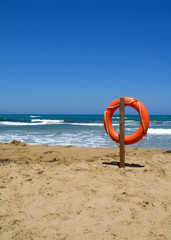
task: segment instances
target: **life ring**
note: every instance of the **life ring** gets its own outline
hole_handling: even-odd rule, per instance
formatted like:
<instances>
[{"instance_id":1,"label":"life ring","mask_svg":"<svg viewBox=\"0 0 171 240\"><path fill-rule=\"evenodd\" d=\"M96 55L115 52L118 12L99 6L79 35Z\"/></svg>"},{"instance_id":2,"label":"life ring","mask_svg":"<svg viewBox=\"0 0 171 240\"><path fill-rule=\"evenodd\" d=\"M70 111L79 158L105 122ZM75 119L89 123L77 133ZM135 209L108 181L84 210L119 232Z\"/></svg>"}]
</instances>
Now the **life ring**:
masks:
<instances>
[{"instance_id":1,"label":"life ring","mask_svg":"<svg viewBox=\"0 0 171 240\"><path fill-rule=\"evenodd\" d=\"M139 141L146 135L149 125L149 123L150 121L148 112L145 106L138 100L134 98L130 97L124 97L124 100L125 106L129 106L133 108L139 113L140 117L140 125L138 129L134 134L127 136L124 137L125 146L126 145L128 145L133 144ZM106 131L106 132L112 140L118 143L119 143L119 135L115 130L113 127L112 122L112 117L115 111L119 108L120 102L120 98L119 98L115 100L107 107L107 108L104 114L104 127Z\"/></svg>"}]
</instances>

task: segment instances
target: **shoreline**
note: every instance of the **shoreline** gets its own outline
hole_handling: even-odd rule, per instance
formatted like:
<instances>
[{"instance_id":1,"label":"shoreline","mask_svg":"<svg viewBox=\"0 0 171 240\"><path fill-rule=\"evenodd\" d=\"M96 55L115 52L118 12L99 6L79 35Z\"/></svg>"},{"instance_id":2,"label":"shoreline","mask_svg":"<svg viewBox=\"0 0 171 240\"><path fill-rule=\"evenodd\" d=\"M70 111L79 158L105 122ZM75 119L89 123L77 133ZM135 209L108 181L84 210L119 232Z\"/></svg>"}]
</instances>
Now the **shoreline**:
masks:
<instances>
[{"instance_id":1,"label":"shoreline","mask_svg":"<svg viewBox=\"0 0 171 240\"><path fill-rule=\"evenodd\" d=\"M79 239L87 240L102 239L130 240L134 239L141 240L147 239L162 240L170 240L171 229L171 150L157 149L140 149L127 148L125 157L126 167L122 169L118 167L119 157L119 148L95 148L68 146L34 145L28 145L15 140L10 143L0 143L0 173L1 177L0 190L0 209L1 213L0 226L0 237L2 240L11 239L32 239L36 240L45 239L49 240L54 239L64 239L68 240Z\"/></svg>"},{"instance_id":2,"label":"shoreline","mask_svg":"<svg viewBox=\"0 0 171 240\"><path fill-rule=\"evenodd\" d=\"M102 158L109 160L108 154L111 155L110 159L112 160L112 155L113 153L113 161L120 160L119 155L119 147L107 147L103 148L99 147L88 147L68 145L64 146L65 145L47 145L49 144L42 145L38 144L38 145L33 144L33 145L20 142L21 141L14 140L9 143L4 143L0 142L0 159L10 159L13 161L19 162L26 161L31 163L33 162L37 163L50 161L54 158L61 159L61 164L65 158L69 158L68 160L72 165L74 157L79 161L80 156L83 161L94 161L93 158ZM125 147L125 157L128 162L133 161L142 161L142 154L149 154L148 158L155 154L162 154L171 153L171 150L167 149L155 148L141 148ZM132 157L129 157L131 153ZM14 153L15 150L15 155Z\"/></svg>"},{"instance_id":3,"label":"shoreline","mask_svg":"<svg viewBox=\"0 0 171 240\"><path fill-rule=\"evenodd\" d=\"M70 147L90 149L115 149L119 148L119 146L115 145L111 147L112 146L106 147L102 147L94 146L96 147L83 146L68 144L70 145L54 144L33 144L22 142L23 141L13 139L11 142L0 142L0 144L9 144L17 146L17 145L24 146L41 146L58 147ZM142 148L141 145L141 143L139 147L137 147L138 145L137 143L137 146L132 146L132 144L130 145L125 145L125 149L131 149L136 151L138 149L149 150L147 149L152 150L156 150L154 149L166 151L171 151L171 148L167 149L158 147L150 148L151 147Z\"/></svg>"},{"instance_id":4,"label":"shoreline","mask_svg":"<svg viewBox=\"0 0 171 240\"><path fill-rule=\"evenodd\" d=\"M69 145L91 147L91 148L98 147L106 148L117 147L116 143L114 143L106 133L104 127L104 121L103 116L95 115L40 115L14 115L0 116L0 142L10 142L14 139L21 141L27 144L42 144L42 145L46 144L54 146L57 145ZM150 117L150 125L147 132L149 141L147 142L145 138L143 140L140 147L145 149L152 148L170 149L171 123L171 117L168 115L155 115ZM125 115L125 136L132 135L137 130L140 124L139 114L135 115ZM112 117L112 123L115 130L119 133L119 115ZM134 144L136 145L131 145L131 148L137 147L139 143Z\"/></svg>"}]
</instances>

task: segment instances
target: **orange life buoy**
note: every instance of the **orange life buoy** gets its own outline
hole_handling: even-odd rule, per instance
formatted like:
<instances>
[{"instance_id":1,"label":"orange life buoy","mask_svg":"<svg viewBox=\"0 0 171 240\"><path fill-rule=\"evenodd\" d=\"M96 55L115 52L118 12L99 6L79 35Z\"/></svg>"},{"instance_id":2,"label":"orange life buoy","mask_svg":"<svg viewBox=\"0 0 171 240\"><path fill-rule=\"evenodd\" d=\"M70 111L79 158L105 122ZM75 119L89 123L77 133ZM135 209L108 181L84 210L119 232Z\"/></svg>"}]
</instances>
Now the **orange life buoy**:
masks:
<instances>
[{"instance_id":1,"label":"orange life buoy","mask_svg":"<svg viewBox=\"0 0 171 240\"><path fill-rule=\"evenodd\" d=\"M142 139L144 135L146 135L149 125L149 123L150 121L148 112L144 105L138 100L134 98L130 97L124 97L124 100L125 106L129 106L133 108L139 113L140 117L140 125L138 129L134 134L127 136L124 137L125 146L126 145L128 145L133 144L137 142ZM107 108L104 114L104 127L107 133L113 141L119 143L119 135L115 130L113 127L112 122L112 117L115 111L119 108L120 102L120 98L119 98L115 100L107 107Z\"/></svg>"}]
</instances>

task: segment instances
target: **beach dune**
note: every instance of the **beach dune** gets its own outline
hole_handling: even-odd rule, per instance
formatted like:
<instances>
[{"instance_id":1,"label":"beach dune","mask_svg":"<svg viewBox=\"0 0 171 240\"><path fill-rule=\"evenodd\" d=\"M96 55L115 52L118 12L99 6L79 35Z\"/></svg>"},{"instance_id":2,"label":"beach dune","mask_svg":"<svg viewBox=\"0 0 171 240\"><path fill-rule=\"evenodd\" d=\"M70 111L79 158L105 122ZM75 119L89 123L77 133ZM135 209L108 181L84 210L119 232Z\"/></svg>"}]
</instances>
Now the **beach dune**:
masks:
<instances>
[{"instance_id":1,"label":"beach dune","mask_svg":"<svg viewBox=\"0 0 171 240\"><path fill-rule=\"evenodd\" d=\"M82 240L106 239L129 240L135 239L140 240L169 240L171 236L171 151L159 149L140 149L126 148L126 168L122 169L118 167L119 157L119 148L90 148L67 146L29 145L24 144L18 141L13 141L10 143L0 143L0 174L1 178L0 187L0 239L3 240L51 239Z\"/></svg>"}]
</instances>

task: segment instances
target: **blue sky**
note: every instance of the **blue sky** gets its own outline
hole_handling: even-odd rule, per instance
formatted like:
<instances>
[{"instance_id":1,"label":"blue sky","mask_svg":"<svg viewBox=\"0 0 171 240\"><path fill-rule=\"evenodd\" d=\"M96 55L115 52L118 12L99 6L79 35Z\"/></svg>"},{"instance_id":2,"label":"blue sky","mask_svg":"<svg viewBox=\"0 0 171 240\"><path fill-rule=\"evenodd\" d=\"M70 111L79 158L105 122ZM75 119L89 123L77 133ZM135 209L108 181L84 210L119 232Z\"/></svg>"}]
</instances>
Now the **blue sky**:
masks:
<instances>
[{"instance_id":1,"label":"blue sky","mask_svg":"<svg viewBox=\"0 0 171 240\"><path fill-rule=\"evenodd\" d=\"M26 0L0 0L0 113L88 113L102 114L111 101L122 96L129 96L137 98L144 103L150 114L171 114L171 0L165 0L116 0Z\"/></svg>"}]
</instances>

